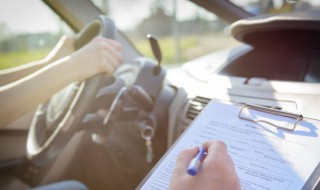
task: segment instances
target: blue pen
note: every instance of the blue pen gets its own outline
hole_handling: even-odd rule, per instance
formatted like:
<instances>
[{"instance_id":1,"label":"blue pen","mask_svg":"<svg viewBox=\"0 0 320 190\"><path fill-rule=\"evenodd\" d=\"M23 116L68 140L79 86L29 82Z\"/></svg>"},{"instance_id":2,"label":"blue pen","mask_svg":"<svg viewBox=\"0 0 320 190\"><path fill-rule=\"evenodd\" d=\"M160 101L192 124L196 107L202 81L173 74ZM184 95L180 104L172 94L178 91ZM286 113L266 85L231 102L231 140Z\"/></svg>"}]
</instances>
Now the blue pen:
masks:
<instances>
[{"instance_id":1,"label":"blue pen","mask_svg":"<svg viewBox=\"0 0 320 190\"><path fill-rule=\"evenodd\" d=\"M201 161L206 152L204 147L202 146L201 145L199 152L195 157L195 158L192 159L188 167L187 172L189 175L193 176L198 175L196 174L200 171L201 167Z\"/></svg>"}]
</instances>

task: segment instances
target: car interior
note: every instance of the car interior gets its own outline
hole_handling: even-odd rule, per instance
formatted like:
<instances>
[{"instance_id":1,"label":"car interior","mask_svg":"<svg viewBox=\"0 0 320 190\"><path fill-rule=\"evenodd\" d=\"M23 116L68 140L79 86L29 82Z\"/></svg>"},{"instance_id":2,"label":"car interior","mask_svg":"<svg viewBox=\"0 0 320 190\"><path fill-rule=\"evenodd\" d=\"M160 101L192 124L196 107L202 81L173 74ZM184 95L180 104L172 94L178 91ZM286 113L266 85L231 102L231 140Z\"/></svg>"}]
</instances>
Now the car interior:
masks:
<instances>
[{"instance_id":1,"label":"car interior","mask_svg":"<svg viewBox=\"0 0 320 190\"><path fill-rule=\"evenodd\" d=\"M98 5L109 1L71 0L43 0L42 3L56 14L70 27L76 36L75 49L80 49L92 39L99 35L119 41L123 47L122 54L123 60L112 76L97 75L87 80L73 83L53 95L49 100L10 124L0 127L0 189L26 189L66 180L78 180L91 189L135 189L166 152L212 99L254 104L269 108L301 114L307 118L320 119L320 37L320 6L293 12L265 13L258 15L243 9L233 1L223 0L191 0L187 2L214 14L228 24L224 31L230 33L229 37L238 41L238 46L210 52L177 65L167 66L164 59L170 50L162 48L162 42L153 32L146 31L145 39L151 56L144 55L126 33L117 28L118 22L110 15L104 14ZM320 189L318 172L314 187L305 187L305 189Z\"/></svg>"}]
</instances>

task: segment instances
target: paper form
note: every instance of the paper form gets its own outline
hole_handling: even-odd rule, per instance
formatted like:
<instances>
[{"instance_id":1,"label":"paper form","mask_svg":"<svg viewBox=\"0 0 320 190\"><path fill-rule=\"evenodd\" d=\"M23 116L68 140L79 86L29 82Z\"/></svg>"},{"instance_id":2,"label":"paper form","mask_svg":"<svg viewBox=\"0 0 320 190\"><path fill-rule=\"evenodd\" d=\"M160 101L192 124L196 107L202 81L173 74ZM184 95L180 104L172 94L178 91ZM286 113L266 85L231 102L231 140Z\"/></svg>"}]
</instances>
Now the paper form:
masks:
<instances>
[{"instance_id":1,"label":"paper form","mask_svg":"<svg viewBox=\"0 0 320 190\"><path fill-rule=\"evenodd\" d=\"M268 126L257 123L244 120L237 118L241 107L228 103L224 103L216 101L211 101L206 107L204 111L199 115L182 136L174 145L153 171L149 177L141 187L144 190L164 190L169 188L172 173L175 165L177 154L183 149L191 146L200 145L204 142L210 140L222 140L227 144L228 152L233 159L240 182L242 190L272 190L276 189L287 190L301 189L304 185L320 161L320 146L319 127L311 123L301 121L293 132L278 129L273 126ZM272 119L273 115L264 115Z\"/></svg>"}]
</instances>

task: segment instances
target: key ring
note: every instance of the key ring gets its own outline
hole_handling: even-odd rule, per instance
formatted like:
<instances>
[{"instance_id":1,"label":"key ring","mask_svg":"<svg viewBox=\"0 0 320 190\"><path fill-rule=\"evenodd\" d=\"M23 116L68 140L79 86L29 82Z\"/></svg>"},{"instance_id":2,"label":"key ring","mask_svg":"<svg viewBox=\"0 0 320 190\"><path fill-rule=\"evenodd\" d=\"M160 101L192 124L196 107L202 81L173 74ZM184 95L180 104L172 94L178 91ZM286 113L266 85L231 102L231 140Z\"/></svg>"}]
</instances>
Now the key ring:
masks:
<instances>
[{"instance_id":1,"label":"key ring","mask_svg":"<svg viewBox=\"0 0 320 190\"><path fill-rule=\"evenodd\" d=\"M140 133L142 138L144 139L153 138L153 137L155 133L154 129L150 126L146 125L148 126L144 126L146 127L142 130L141 131Z\"/></svg>"}]
</instances>

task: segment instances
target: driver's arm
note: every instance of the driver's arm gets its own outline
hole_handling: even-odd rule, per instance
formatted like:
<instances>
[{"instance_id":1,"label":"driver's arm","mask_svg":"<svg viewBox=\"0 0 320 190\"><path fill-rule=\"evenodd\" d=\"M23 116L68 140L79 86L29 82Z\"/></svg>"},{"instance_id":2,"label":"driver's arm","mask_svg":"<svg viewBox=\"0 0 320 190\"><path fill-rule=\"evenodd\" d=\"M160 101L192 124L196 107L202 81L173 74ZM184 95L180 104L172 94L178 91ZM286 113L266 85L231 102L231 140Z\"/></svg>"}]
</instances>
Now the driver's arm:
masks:
<instances>
[{"instance_id":1,"label":"driver's arm","mask_svg":"<svg viewBox=\"0 0 320 190\"><path fill-rule=\"evenodd\" d=\"M61 89L71 83L77 81L81 81L101 72L108 74L111 74L121 61L121 45L115 41L101 37L97 37L77 51L52 63L48 64L39 70L21 79L6 85L0 87L0 103L1 107L0 112L0 127L16 119L34 108L39 104L44 102Z\"/></svg>"},{"instance_id":2,"label":"driver's arm","mask_svg":"<svg viewBox=\"0 0 320 190\"><path fill-rule=\"evenodd\" d=\"M35 61L23 64L23 65L8 69L4 70L0 70L0 86L2 86L18 80L28 75L29 75L53 62L65 56L70 55L73 51L74 53L73 41L74 43L75 37L73 36L64 36L63 35L57 44L49 54L45 58Z\"/></svg>"}]
</instances>

